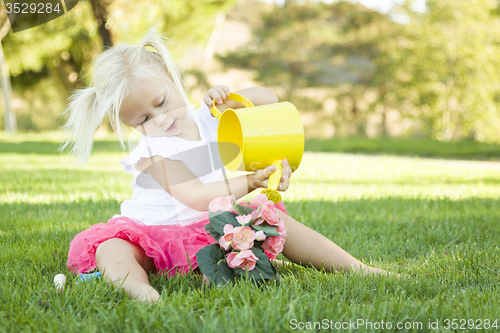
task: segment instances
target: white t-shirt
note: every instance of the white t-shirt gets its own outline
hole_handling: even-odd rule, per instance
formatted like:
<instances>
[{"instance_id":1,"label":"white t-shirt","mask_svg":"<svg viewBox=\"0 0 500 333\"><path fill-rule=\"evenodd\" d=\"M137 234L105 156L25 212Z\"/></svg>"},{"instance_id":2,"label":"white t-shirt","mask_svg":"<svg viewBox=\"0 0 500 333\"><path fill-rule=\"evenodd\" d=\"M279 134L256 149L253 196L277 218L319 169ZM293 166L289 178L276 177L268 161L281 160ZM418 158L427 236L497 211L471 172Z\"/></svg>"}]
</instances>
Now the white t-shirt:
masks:
<instances>
[{"instance_id":1,"label":"white t-shirt","mask_svg":"<svg viewBox=\"0 0 500 333\"><path fill-rule=\"evenodd\" d=\"M181 160L204 184L225 179L221 168L222 164L217 148L217 129L219 120L210 115L210 109L203 101L201 107L195 111L189 108L200 133L201 141L190 141L176 137L155 137L141 136L137 146L126 158L120 161L126 172L133 175L132 187L133 193L131 199L123 201L121 205L121 215L138 220L147 225L170 224L186 224L208 217L208 211L197 211L183 204L168 194L154 179L151 175L137 170L134 165L143 157L147 158L157 155L174 160Z\"/></svg>"}]
</instances>

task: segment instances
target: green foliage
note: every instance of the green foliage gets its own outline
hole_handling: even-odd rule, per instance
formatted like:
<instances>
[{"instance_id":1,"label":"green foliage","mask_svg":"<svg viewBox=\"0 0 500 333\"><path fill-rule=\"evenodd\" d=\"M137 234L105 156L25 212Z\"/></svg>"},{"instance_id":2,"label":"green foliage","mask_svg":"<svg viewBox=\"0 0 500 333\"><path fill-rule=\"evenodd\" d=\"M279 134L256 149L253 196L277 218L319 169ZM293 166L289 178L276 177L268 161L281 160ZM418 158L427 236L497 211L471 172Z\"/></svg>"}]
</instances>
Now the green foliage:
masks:
<instances>
[{"instance_id":1,"label":"green foliage","mask_svg":"<svg viewBox=\"0 0 500 333\"><path fill-rule=\"evenodd\" d=\"M217 286L219 286L234 282L235 278L235 273L232 268L230 268L225 260L225 251L217 244L212 244L205 247L198 251L196 255L198 264L202 273L204 273L209 279L209 280Z\"/></svg>"},{"instance_id":2,"label":"green foliage","mask_svg":"<svg viewBox=\"0 0 500 333\"><path fill-rule=\"evenodd\" d=\"M33 28L16 33L9 32L2 41L5 55L9 68L10 75L14 77L18 76L30 70L34 72L38 72L42 71L44 67L51 67L58 66L61 59L61 53L64 51L70 51L80 60L88 60L91 58L84 59L83 54L84 51L95 51L98 46L97 36L97 28L95 25L95 19L90 9L90 3L82 0L75 8L66 14L54 20ZM77 70L81 69L82 61L77 64Z\"/></svg>"},{"instance_id":3,"label":"green foliage","mask_svg":"<svg viewBox=\"0 0 500 333\"><path fill-rule=\"evenodd\" d=\"M51 76L48 76L30 84L31 89L19 89L19 86L15 86L14 94L18 96L16 100L20 102L16 112L18 127L19 131L43 131L58 128L64 124L64 119L60 113L64 108L64 102L61 97L61 92Z\"/></svg>"},{"instance_id":4,"label":"green foliage","mask_svg":"<svg viewBox=\"0 0 500 333\"><path fill-rule=\"evenodd\" d=\"M19 130L37 130L56 129L64 121L56 116L65 110L70 91L90 84L91 76L92 67L90 62L103 51L102 43L90 1L81 1L67 14L45 24L20 32L7 34L2 43L12 82L15 99L19 101L14 105L23 104L17 108ZM159 30L173 42L168 46L175 58L181 57L188 46L206 42L210 35L215 15L220 11L226 11L234 5L234 0L148 1L134 2L118 0L106 1L108 10L106 27L110 32L115 43L122 42L137 44L151 26L158 22ZM198 74L200 84L206 85L201 74Z\"/></svg>"},{"instance_id":5,"label":"green foliage","mask_svg":"<svg viewBox=\"0 0 500 333\"><path fill-rule=\"evenodd\" d=\"M388 87L402 114L418 119L422 124L421 128L423 132L434 138L447 141L451 139L469 137L482 141L499 140L497 128L500 124L499 105L495 98L500 90L500 60L498 56L500 49L500 37L490 32L500 29L500 17L491 14L493 10L498 7L498 2L487 0L477 1L473 6L466 2L446 0L432 0L427 2L428 11L423 16L409 12L411 23L403 27L404 37L392 60L393 73L392 82ZM410 106L403 109L404 104Z\"/></svg>"},{"instance_id":6,"label":"green foliage","mask_svg":"<svg viewBox=\"0 0 500 333\"><path fill-rule=\"evenodd\" d=\"M327 90L327 95L336 97L340 111L335 116L340 128L350 121L361 122L367 119L360 114L357 100L361 99L366 89L372 86L371 81L375 67L374 61L378 54L376 38L385 30L391 31L395 24L384 15L368 10L363 6L343 1L331 3L286 1L284 7L275 7L270 10L262 10L262 24L254 28L252 41L239 50L217 58L227 67L239 67L256 71L255 79L265 86L277 87L282 99L292 102L302 112L323 110L323 100L318 101L314 94L307 93L305 89ZM315 115L320 121L322 115ZM348 100L347 106L342 100Z\"/></svg>"},{"instance_id":7,"label":"green foliage","mask_svg":"<svg viewBox=\"0 0 500 333\"><path fill-rule=\"evenodd\" d=\"M253 39L245 46L240 49L226 55L216 57L227 67L239 67L257 71L255 79L267 86L280 86L285 87L284 99L294 102L294 93L297 89L309 86L314 82L314 76L323 71L322 64L326 61L324 52L320 45L328 40L331 35L326 33L317 34L321 30L326 31L319 26L326 23L321 18L322 12L320 7L326 4L299 4L295 2L287 2L283 8L274 6L271 10L262 7L260 14L262 23L253 29Z\"/></svg>"},{"instance_id":8,"label":"green foliage","mask_svg":"<svg viewBox=\"0 0 500 333\"><path fill-rule=\"evenodd\" d=\"M263 231L266 236L279 236L279 233L277 232L277 228L266 223L262 223L264 224L256 225L254 223L253 228L256 229L258 231Z\"/></svg>"},{"instance_id":9,"label":"green foliage","mask_svg":"<svg viewBox=\"0 0 500 333\"><path fill-rule=\"evenodd\" d=\"M122 0L114 0L109 8L110 14L109 21L116 41L130 43L138 43L148 29L155 23L159 23L159 30L173 43L168 46L173 55L177 59L183 55L187 47L206 42L210 36L216 14L220 11L227 12L234 4L236 0L174 0L164 1L149 0L138 2L133 2Z\"/></svg>"}]
</instances>

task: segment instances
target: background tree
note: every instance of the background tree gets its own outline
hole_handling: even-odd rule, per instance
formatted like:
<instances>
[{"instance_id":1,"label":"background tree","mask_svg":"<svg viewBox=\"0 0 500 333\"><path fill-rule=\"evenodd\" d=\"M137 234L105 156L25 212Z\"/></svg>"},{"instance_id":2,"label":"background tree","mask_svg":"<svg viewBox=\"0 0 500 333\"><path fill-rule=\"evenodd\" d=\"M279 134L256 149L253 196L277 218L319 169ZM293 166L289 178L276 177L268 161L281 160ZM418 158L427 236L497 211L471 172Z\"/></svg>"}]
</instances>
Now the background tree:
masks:
<instances>
[{"instance_id":1,"label":"background tree","mask_svg":"<svg viewBox=\"0 0 500 333\"><path fill-rule=\"evenodd\" d=\"M427 0L427 12L421 14L413 12L406 7L406 12L410 19L410 23L403 26L405 38L398 49L394 49L391 61L393 67L391 93L402 114L413 119L420 125L419 130L425 134L440 140L448 140L468 137L483 141L498 140L500 89L499 76L500 78L500 36L492 31L499 31L500 21L497 11L498 3L493 0L479 0L472 3L447 0Z\"/></svg>"},{"instance_id":2,"label":"background tree","mask_svg":"<svg viewBox=\"0 0 500 333\"><path fill-rule=\"evenodd\" d=\"M478 140L498 140L499 110L500 35L491 32L499 29L498 2L493 0L478 0L473 3L448 0L427 0L427 10L423 13L413 11L410 1L398 9L410 23L395 23L389 16L346 1L330 3L288 0L284 4L261 12L262 22L254 25L252 41L245 47L219 59L227 67L245 68L255 71L255 80L281 91L281 98L293 102L302 111L319 110L315 117L319 123L328 119L335 124L337 135L364 134L372 115L380 118L380 134L386 136L388 127L397 127L397 123L386 124L389 111L411 121L407 134L423 134L439 140L449 140L469 137ZM333 115L325 109L324 99L332 99L335 105ZM328 93L318 100L314 92L326 87Z\"/></svg>"},{"instance_id":3,"label":"background tree","mask_svg":"<svg viewBox=\"0 0 500 333\"><path fill-rule=\"evenodd\" d=\"M238 51L217 58L227 67L247 68L255 71L255 79L267 86L275 86L281 93L280 98L291 102L302 111L320 111L324 109L323 101L312 90L328 90L327 94L337 100L337 110L334 121L339 130L349 134L364 132L364 122L366 118L360 102L373 80L371 78L375 69L374 60L377 56L377 39L381 29L373 27L384 24L394 28L395 23L389 20L386 16L361 5L343 1L332 3L313 2L309 1L301 2L288 0L282 7L275 6L271 9L263 9L261 13L262 21L254 26L252 42ZM318 121L323 119L323 114L317 112Z\"/></svg>"},{"instance_id":4,"label":"background tree","mask_svg":"<svg viewBox=\"0 0 500 333\"><path fill-rule=\"evenodd\" d=\"M117 41L132 43L138 43L148 29L155 23L159 23L159 29L173 42L169 47L176 58L182 56L188 46L198 43L205 43L210 36L217 13L227 9L234 4L234 0L174 1L150 1L133 2L121 0L107 1L92 7L92 1L81 1L73 10L62 16L45 24L13 34L8 34L2 41L12 80L14 101L17 106L19 126L21 130L44 130L57 128L65 122L59 115L65 108L70 91L88 84L88 77L81 78L93 69L88 64L106 47Z\"/></svg>"}]
</instances>

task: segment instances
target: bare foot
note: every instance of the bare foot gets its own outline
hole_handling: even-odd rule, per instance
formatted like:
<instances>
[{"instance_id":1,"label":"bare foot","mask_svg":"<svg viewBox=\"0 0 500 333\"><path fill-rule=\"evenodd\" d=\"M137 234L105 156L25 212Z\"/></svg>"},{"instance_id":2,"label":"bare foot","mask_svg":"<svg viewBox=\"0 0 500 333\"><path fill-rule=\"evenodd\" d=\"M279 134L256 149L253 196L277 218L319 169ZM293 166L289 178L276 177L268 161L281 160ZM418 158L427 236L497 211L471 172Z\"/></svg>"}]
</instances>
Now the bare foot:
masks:
<instances>
[{"instance_id":1,"label":"bare foot","mask_svg":"<svg viewBox=\"0 0 500 333\"><path fill-rule=\"evenodd\" d=\"M354 271L365 274L371 274L371 273L379 275L386 275L395 276L399 278L401 277L401 275L396 273L373 267L367 266L366 265L363 267L359 267L352 265L351 268Z\"/></svg>"},{"instance_id":2,"label":"bare foot","mask_svg":"<svg viewBox=\"0 0 500 333\"><path fill-rule=\"evenodd\" d=\"M204 274L203 274L202 278L202 282L206 284L208 286L210 286L211 283L207 276Z\"/></svg>"},{"instance_id":3,"label":"bare foot","mask_svg":"<svg viewBox=\"0 0 500 333\"><path fill-rule=\"evenodd\" d=\"M136 301L147 303L156 303L161 300L159 293L153 288L149 286L149 288L145 288L139 295L132 299Z\"/></svg>"}]
</instances>

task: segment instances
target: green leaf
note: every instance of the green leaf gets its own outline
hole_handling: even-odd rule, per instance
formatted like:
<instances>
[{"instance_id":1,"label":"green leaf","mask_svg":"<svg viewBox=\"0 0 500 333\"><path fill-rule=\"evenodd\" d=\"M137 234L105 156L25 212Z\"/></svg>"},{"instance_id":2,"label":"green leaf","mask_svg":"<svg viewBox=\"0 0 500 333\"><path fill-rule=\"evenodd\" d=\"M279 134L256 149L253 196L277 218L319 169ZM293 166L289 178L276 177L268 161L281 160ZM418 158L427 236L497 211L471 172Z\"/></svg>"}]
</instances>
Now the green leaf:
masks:
<instances>
[{"instance_id":1,"label":"green leaf","mask_svg":"<svg viewBox=\"0 0 500 333\"><path fill-rule=\"evenodd\" d=\"M263 223L259 225L252 225L253 228L258 231L262 230L266 236L279 236L279 233L277 232L277 228L276 226L272 226L268 224L264 223Z\"/></svg>"},{"instance_id":2,"label":"green leaf","mask_svg":"<svg viewBox=\"0 0 500 333\"><path fill-rule=\"evenodd\" d=\"M234 206L236 211L241 215L248 215L252 213L253 209L250 208L245 206L240 205L236 202L234 202Z\"/></svg>"},{"instance_id":3,"label":"green leaf","mask_svg":"<svg viewBox=\"0 0 500 333\"><path fill-rule=\"evenodd\" d=\"M218 211L214 212L209 212L209 217L210 223L205 225L205 229L217 242L220 237L224 235L223 229L226 224L230 224L236 227L241 226L236 219L235 214L227 211Z\"/></svg>"},{"instance_id":4,"label":"green leaf","mask_svg":"<svg viewBox=\"0 0 500 333\"><path fill-rule=\"evenodd\" d=\"M197 262L201 272L207 276L209 280L217 286L222 285L229 284L233 282L235 277L234 271L228 266L226 261L220 261L225 258L225 253L218 244L212 244L206 246L197 252L196 256L197 258Z\"/></svg>"},{"instance_id":5,"label":"green leaf","mask_svg":"<svg viewBox=\"0 0 500 333\"><path fill-rule=\"evenodd\" d=\"M270 263L269 259L263 250L254 247L250 250L257 256L259 260L257 260L256 265L254 269L248 272L248 278L258 280L268 279L271 280L275 278L271 263ZM242 277L245 277L247 273L246 271L240 268L235 268L234 273Z\"/></svg>"},{"instance_id":6,"label":"green leaf","mask_svg":"<svg viewBox=\"0 0 500 333\"><path fill-rule=\"evenodd\" d=\"M262 249L262 244L263 246L264 241L259 241L255 240L254 243L254 247L261 249Z\"/></svg>"}]
</instances>

